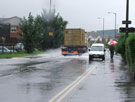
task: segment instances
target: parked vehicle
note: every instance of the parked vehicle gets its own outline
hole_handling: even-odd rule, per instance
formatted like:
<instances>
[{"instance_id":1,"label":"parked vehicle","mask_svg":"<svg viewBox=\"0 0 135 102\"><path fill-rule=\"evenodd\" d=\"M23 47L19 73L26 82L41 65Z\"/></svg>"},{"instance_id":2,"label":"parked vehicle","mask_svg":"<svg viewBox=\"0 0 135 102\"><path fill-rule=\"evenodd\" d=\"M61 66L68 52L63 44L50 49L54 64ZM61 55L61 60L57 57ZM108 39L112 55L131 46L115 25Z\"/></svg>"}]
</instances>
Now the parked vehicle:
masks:
<instances>
[{"instance_id":1,"label":"parked vehicle","mask_svg":"<svg viewBox=\"0 0 135 102\"><path fill-rule=\"evenodd\" d=\"M17 51L21 51L24 50L24 46L23 43L18 43L16 44L14 49Z\"/></svg>"},{"instance_id":2,"label":"parked vehicle","mask_svg":"<svg viewBox=\"0 0 135 102\"><path fill-rule=\"evenodd\" d=\"M15 50L11 50L4 46L0 46L0 53L5 53L16 52Z\"/></svg>"},{"instance_id":3,"label":"parked vehicle","mask_svg":"<svg viewBox=\"0 0 135 102\"><path fill-rule=\"evenodd\" d=\"M64 32L64 47L61 48L61 51L62 55L65 55L63 56L68 55L73 55L71 54L79 55L86 52L87 51L87 47L85 45L85 31L81 29L65 29Z\"/></svg>"},{"instance_id":4,"label":"parked vehicle","mask_svg":"<svg viewBox=\"0 0 135 102\"><path fill-rule=\"evenodd\" d=\"M0 53L10 53L10 51L7 47L3 46L0 46Z\"/></svg>"},{"instance_id":5,"label":"parked vehicle","mask_svg":"<svg viewBox=\"0 0 135 102\"><path fill-rule=\"evenodd\" d=\"M89 61L90 61L94 58L102 58L100 59L105 60L105 51L104 44L100 43L95 43L93 44L92 44L91 48L89 50Z\"/></svg>"}]
</instances>

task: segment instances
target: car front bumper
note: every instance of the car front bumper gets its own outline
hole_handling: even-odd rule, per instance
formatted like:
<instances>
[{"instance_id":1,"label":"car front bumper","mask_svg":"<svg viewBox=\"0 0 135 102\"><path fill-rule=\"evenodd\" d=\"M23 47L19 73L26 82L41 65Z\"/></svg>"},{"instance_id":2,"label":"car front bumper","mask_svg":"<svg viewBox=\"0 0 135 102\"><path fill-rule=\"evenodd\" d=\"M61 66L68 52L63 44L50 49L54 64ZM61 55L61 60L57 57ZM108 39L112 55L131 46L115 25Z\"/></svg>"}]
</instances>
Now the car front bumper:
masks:
<instances>
[{"instance_id":1,"label":"car front bumper","mask_svg":"<svg viewBox=\"0 0 135 102\"><path fill-rule=\"evenodd\" d=\"M89 57L94 58L103 58L104 56L105 55L94 54L93 55L89 55Z\"/></svg>"}]
</instances>

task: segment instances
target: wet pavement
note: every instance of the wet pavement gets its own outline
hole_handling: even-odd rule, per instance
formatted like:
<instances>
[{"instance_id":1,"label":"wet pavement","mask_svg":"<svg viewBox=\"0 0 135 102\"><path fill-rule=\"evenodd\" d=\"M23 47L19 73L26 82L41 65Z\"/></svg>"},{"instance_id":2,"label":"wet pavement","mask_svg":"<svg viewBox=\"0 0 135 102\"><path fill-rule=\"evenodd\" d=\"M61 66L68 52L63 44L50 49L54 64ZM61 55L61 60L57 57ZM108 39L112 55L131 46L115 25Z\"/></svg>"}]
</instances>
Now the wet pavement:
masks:
<instances>
[{"instance_id":1,"label":"wet pavement","mask_svg":"<svg viewBox=\"0 0 135 102\"><path fill-rule=\"evenodd\" d=\"M47 102L67 86L75 80L81 75L88 69L92 68L92 66L96 66L96 68L88 75L84 81L83 81L66 96L62 102L134 102L135 100L135 84L130 79L128 71L126 69L121 61L121 57L118 55L114 55L114 60L110 60L108 50L106 53L106 60L102 61L98 59L94 59L94 61L89 62L88 59L88 55L87 53L81 56L67 56L65 57L60 54L60 49L55 49L57 50L50 50L45 53L46 54L41 54L37 56L7 59L0 59L0 98L1 102Z\"/></svg>"}]
</instances>

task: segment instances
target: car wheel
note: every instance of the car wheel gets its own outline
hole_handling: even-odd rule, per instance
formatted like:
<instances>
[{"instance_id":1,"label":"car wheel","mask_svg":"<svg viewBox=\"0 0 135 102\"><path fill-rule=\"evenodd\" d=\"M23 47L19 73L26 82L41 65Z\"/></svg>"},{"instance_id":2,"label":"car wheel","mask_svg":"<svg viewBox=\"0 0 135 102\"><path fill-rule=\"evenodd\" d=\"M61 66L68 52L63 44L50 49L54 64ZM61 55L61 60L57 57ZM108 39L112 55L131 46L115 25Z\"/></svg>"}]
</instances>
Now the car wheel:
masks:
<instances>
[{"instance_id":1,"label":"car wheel","mask_svg":"<svg viewBox=\"0 0 135 102\"><path fill-rule=\"evenodd\" d=\"M103 55L102 60L105 60L105 56L104 57Z\"/></svg>"},{"instance_id":2,"label":"car wheel","mask_svg":"<svg viewBox=\"0 0 135 102\"><path fill-rule=\"evenodd\" d=\"M89 61L93 60L92 59L92 58L89 54Z\"/></svg>"}]
</instances>

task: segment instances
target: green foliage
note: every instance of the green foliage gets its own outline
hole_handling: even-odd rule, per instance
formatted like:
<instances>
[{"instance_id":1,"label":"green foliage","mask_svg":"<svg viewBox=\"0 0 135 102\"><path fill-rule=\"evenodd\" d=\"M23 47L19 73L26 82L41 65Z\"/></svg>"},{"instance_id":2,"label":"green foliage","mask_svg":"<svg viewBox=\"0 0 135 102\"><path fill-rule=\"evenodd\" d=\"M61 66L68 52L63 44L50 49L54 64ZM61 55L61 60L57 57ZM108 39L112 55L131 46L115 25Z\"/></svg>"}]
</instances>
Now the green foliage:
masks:
<instances>
[{"instance_id":1,"label":"green foliage","mask_svg":"<svg viewBox=\"0 0 135 102\"><path fill-rule=\"evenodd\" d=\"M121 34L120 38L119 39L118 44L116 46L116 52L121 54L121 55L123 59L131 68L135 68L134 65L135 67L135 52L134 54L135 50L135 35L133 34L129 34L128 38L126 40L125 34Z\"/></svg>"},{"instance_id":2,"label":"green foliage","mask_svg":"<svg viewBox=\"0 0 135 102\"><path fill-rule=\"evenodd\" d=\"M106 48L110 47L108 45L108 41L104 41L104 44Z\"/></svg>"},{"instance_id":3,"label":"green foliage","mask_svg":"<svg viewBox=\"0 0 135 102\"><path fill-rule=\"evenodd\" d=\"M24 16L24 18L21 22L20 25L19 25L23 33L23 36L22 41L24 45L25 49L28 53L32 53L34 50L34 49L38 43L39 39L38 39L40 35L39 34L38 28L39 26L38 22L36 22L34 18L31 14L30 12L29 15L28 19L27 20Z\"/></svg>"},{"instance_id":4,"label":"green foliage","mask_svg":"<svg viewBox=\"0 0 135 102\"><path fill-rule=\"evenodd\" d=\"M126 59L125 59L128 65L130 66L131 65L130 60L130 49L128 45L129 45L129 37L126 41L125 46L125 52L126 50L125 54L126 58L125 56Z\"/></svg>"},{"instance_id":5,"label":"green foliage","mask_svg":"<svg viewBox=\"0 0 135 102\"><path fill-rule=\"evenodd\" d=\"M8 53L0 54L0 58L6 58L19 57L27 56L31 56L44 53L46 51L35 51L32 53L21 52L13 53Z\"/></svg>"},{"instance_id":6,"label":"green foliage","mask_svg":"<svg viewBox=\"0 0 135 102\"><path fill-rule=\"evenodd\" d=\"M54 48L60 47L63 43L64 37L64 30L67 24L67 21L64 21L63 19L59 14L55 15L55 10L51 12L47 12L47 11L43 9L43 11L40 16L39 14L37 17L38 21L42 26L41 30L42 30L41 44L43 49ZM49 36L49 32L53 32L53 36Z\"/></svg>"},{"instance_id":7,"label":"green foliage","mask_svg":"<svg viewBox=\"0 0 135 102\"><path fill-rule=\"evenodd\" d=\"M27 20L24 16L24 20L23 18L20 24L20 27L23 33L22 43L24 44L25 49L28 53L32 53L36 47L36 49L42 49L55 48L59 47L63 44L64 38L64 30L67 24L67 21L64 21L62 17L58 14L55 13L55 10L50 12L47 12L47 11L43 9L43 12L35 18L31 15L31 13L30 12L29 16ZM49 36L49 32L53 32L53 36Z\"/></svg>"},{"instance_id":8,"label":"green foliage","mask_svg":"<svg viewBox=\"0 0 135 102\"><path fill-rule=\"evenodd\" d=\"M130 34L126 41L126 59L129 66L133 67L135 64L135 52L134 54L135 50L135 35L134 34Z\"/></svg>"},{"instance_id":9,"label":"green foliage","mask_svg":"<svg viewBox=\"0 0 135 102\"><path fill-rule=\"evenodd\" d=\"M115 49L116 53L120 53L124 61L126 62L125 51L125 45L126 39L124 34L121 34L117 44L116 43Z\"/></svg>"}]
</instances>

